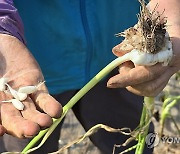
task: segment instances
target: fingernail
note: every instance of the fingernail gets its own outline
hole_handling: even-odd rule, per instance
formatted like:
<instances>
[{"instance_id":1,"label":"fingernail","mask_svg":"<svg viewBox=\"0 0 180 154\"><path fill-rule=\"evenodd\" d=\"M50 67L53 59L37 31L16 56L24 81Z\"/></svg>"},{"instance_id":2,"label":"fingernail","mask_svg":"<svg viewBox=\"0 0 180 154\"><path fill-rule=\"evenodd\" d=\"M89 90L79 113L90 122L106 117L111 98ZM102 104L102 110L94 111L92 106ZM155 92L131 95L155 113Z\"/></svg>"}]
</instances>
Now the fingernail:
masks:
<instances>
[{"instance_id":1,"label":"fingernail","mask_svg":"<svg viewBox=\"0 0 180 154\"><path fill-rule=\"evenodd\" d=\"M42 128L41 126L41 130L47 129L48 127L47 126L43 126Z\"/></svg>"},{"instance_id":2,"label":"fingernail","mask_svg":"<svg viewBox=\"0 0 180 154\"><path fill-rule=\"evenodd\" d=\"M107 83L107 87L110 88L123 88L123 86L118 83L119 84L115 83Z\"/></svg>"},{"instance_id":3,"label":"fingernail","mask_svg":"<svg viewBox=\"0 0 180 154\"><path fill-rule=\"evenodd\" d=\"M33 138L34 136L34 135L30 136L32 135L24 135L25 138ZM35 136L36 136L37 135L35 135Z\"/></svg>"},{"instance_id":4,"label":"fingernail","mask_svg":"<svg viewBox=\"0 0 180 154\"><path fill-rule=\"evenodd\" d=\"M109 88L113 88L113 86L114 88L113 83L107 83L107 87Z\"/></svg>"},{"instance_id":5,"label":"fingernail","mask_svg":"<svg viewBox=\"0 0 180 154\"><path fill-rule=\"evenodd\" d=\"M24 135L25 138L32 138L38 135L39 132L35 133L37 134L31 135Z\"/></svg>"}]
</instances>

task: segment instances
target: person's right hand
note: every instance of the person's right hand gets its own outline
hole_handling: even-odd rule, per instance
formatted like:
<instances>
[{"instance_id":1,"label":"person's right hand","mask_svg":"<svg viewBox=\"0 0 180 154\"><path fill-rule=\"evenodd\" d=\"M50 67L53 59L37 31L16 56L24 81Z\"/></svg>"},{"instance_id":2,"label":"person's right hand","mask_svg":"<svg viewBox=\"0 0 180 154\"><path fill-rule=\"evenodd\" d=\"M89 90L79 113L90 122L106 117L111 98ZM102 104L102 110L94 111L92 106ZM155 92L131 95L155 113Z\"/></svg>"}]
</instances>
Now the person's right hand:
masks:
<instances>
[{"instance_id":1,"label":"person's right hand","mask_svg":"<svg viewBox=\"0 0 180 154\"><path fill-rule=\"evenodd\" d=\"M141 66L135 65L131 62L127 62L120 66L120 74L117 75L108 80L107 86L110 88L124 88L124 87L129 91L135 94L143 96L153 97L158 95L163 89L167 84L172 75L179 71L180 69L180 17L179 19L180 13L180 5L179 0L165 0L167 1L161 0L151 0L149 4L148 3L149 8L152 12L154 11L158 11L164 17L166 17L167 21L167 32L168 32L172 42L173 50L173 57L171 61L168 65L169 66L164 66L163 67L161 63L151 66ZM119 44L113 48L113 53L117 56L122 56L122 52L120 48L121 44Z\"/></svg>"},{"instance_id":2,"label":"person's right hand","mask_svg":"<svg viewBox=\"0 0 180 154\"><path fill-rule=\"evenodd\" d=\"M24 110L20 111L15 108L12 103L2 102L2 101L11 99L12 97L11 95L0 91L0 137L5 133L15 136L19 138L26 138L35 136L42 129L49 127L52 123L52 117L57 118L61 116L62 108L59 102L58 102L51 96L49 94L45 85L46 84L42 84L38 89L38 91L32 94L25 100L22 102L25 106ZM0 63L1 61L0 70L0 77L7 77L9 80L8 84L14 89L18 89L19 87L31 85L36 85L40 82L44 81L42 73L37 63L34 58L23 44L16 38L12 36L4 34L0 34Z\"/></svg>"}]
</instances>

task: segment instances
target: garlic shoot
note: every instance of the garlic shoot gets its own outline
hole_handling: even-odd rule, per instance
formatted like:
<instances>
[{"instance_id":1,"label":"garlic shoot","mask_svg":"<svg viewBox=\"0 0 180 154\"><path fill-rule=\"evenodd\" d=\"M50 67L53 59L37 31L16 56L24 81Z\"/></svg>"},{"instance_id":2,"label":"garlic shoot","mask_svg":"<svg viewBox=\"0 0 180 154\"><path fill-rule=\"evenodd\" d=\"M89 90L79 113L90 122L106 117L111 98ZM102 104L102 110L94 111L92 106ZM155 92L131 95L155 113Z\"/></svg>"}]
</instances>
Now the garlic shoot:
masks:
<instances>
[{"instance_id":1,"label":"garlic shoot","mask_svg":"<svg viewBox=\"0 0 180 154\"><path fill-rule=\"evenodd\" d=\"M7 101L1 101L4 102L11 102L15 108L19 110L23 110L24 108L24 104L20 101L16 99L12 99Z\"/></svg>"},{"instance_id":2,"label":"garlic shoot","mask_svg":"<svg viewBox=\"0 0 180 154\"><path fill-rule=\"evenodd\" d=\"M0 91L5 91L6 89L6 85L4 85L8 82L8 78L6 78L2 77L1 79L0 77Z\"/></svg>"}]
</instances>

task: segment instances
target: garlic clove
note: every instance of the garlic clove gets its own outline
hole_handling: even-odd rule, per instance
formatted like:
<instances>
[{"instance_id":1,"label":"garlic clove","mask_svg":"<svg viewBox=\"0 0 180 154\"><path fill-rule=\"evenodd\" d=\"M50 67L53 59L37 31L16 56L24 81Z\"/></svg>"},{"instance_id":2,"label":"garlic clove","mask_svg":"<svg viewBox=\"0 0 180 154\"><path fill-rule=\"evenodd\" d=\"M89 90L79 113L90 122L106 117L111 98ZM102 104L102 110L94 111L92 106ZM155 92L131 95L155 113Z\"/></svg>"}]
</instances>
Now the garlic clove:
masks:
<instances>
[{"instance_id":1,"label":"garlic clove","mask_svg":"<svg viewBox=\"0 0 180 154\"><path fill-rule=\"evenodd\" d=\"M27 98L28 94L26 93L17 92L17 96L19 97L15 98L19 100L19 101L23 101Z\"/></svg>"},{"instance_id":2,"label":"garlic clove","mask_svg":"<svg viewBox=\"0 0 180 154\"><path fill-rule=\"evenodd\" d=\"M25 86L20 88L19 87L18 92L22 93L31 94L37 91L37 87L35 86Z\"/></svg>"},{"instance_id":3,"label":"garlic clove","mask_svg":"<svg viewBox=\"0 0 180 154\"><path fill-rule=\"evenodd\" d=\"M8 102L12 103L15 108L19 110L23 110L24 108L24 104L20 101L16 99L10 99L12 100L1 101L4 102Z\"/></svg>"},{"instance_id":4,"label":"garlic clove","mask_svg":"<svg viewBox=\"0 0 180 154\"><path fill-rule=\"evenodd\" d=\"M39 87L43 84L44 84L45 81L42 82L41 82L36 86L28 86L20 87L18 90L18 92L29 94L31 94L37 91Z\"/></svg>"},{"instance_id":5,"label":"garlic clove","mask_svg":"<svg viewBox=\"0 0 180 154\"><path fill-rule=\"evenodd\" d=\"M6 83L8 82L8 78L6 78L2 77L1 79L0 77L0 91L5 91L6 89Z\"/></svg>"},{"instance_id":6,"label":"garlic clove","mask_svg":"<svg viewBox=\"0 0 180 154\"><path fill-rule=\"evenodd\" d=\"M26 99L27 98L27 94L25 93L18 92L15 90L10 87L12 86L9 86L6 82L6 84L8 87L12 96L16 99L20 101L22 101Z\"/></svg>"},{"instance_id":7,"label":"garlic clove","mask_svg":"<svg viewBox=\"0 0 180 154\"><path fill-rule=\"evenodd\" d=\"M6 83L6 85L7 85L9 90L11 94L14 98L18 99L19 97L16 90L12 89L10 85Z\"/></svg>"},{"instance_id":8,"label":"garlic clove","mask_svg":"<svg viewBox=\"0 0 180 154\"><path fill-rule=\"evenodd\" d=\"M20 101L16 99L12 99L11 101L15 108L19 110L23 110L24 108L24 104Z\"/></svg>"}]
</instances>

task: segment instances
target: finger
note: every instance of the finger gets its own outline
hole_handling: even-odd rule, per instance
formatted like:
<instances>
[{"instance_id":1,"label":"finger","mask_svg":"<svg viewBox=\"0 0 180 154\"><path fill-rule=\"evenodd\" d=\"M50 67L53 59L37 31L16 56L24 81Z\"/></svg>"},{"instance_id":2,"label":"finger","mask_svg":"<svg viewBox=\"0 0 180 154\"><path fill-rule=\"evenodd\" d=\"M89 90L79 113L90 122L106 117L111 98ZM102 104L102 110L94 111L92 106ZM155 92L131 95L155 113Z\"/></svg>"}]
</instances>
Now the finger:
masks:
<instances>
[{"instance_id":1,"label":"finger","mask_svg":"<svg viewBox=\"0 0 180 154\"><path fill-rule=\"evenodd\" d=\"M168 73L167 72L165 76L165 74L160 76L160 77L154 80L147 82L145 82L145 83L133 86L130 86L126 87L127 90L135 94L143 96L154 97L158 95L164 88L167 84L171 75L169 72Z\"/></svg>"},{"instance_id":2,"label":"finger","mask_svg":"<svg viewBox=\"0 0 180 154\"><path fill-rule=\"evenodd\" d=\"M15 108L14 107L11 103L3 103L1 106L1 116L2 124L6 129L8 134L10 134L19 138L30 137L34 136L35 135L39 132L40 129L38 124L31 121L32 120L27 120L23 118L20 112Z\"/></svg>"},{"instance_id":3,"label":"finger","mask_svg":"<svg viewBox=\"0 0 180 154\"><path fill-rule=\"evenodd\" d=\"M1 125L0 126L0 136L2 136L6 133L6 129Z\"/></svg>"},{"instance_id":4,"label":"finger","mask_svg":"<svg viewBox=\"0 0 180 154\"><path fill-rule=\"evenodd\" d=\"M130 61L128 61L124 63L119 66L119 72L122 73L126 74L127 73L133 68L134 68L134 64Z\"/></svg>"},{"instance_id":5,"label":"finger","mask_svg":"<svg viewBox=\"0 0 180 154\"><path fill-rule=\"evenodd\" d=\"M39 112L36 108L34 102L29 98L28 98L24 101L23 102L24 106L25 105L24 111L23 109L21 112L22 115L25 119L30 120L38 124L41 128L45 128L50 126L52 123L52 118L48 115L44 113Z\"/></svg>"},{"instance_id":6,"label":"finger","mask_svg":"<svg viewBox=\"0 0 180 154\"><path fill-rule=\"evenodd\" d=\"M140 84L154 79L158 77L165 72L168 68L168 66L162 66L162 64L158 64L150 67L141 66L137 66L129 71L128 73L122 73L115 76L109 79L107 86L110 88L117 88L131 86L138 84Z\"/></svg>"},{"instance_id":7,"label":"finger","mask_svg":"<svg viewBox=\"0 0 180 154\"><path fill-rule=\"evenodd\" d=\"M158 86L158 90L156 90L152 92L152 91L148 93L149 92L146 92L141 89L141 90L138 88L134 88L130 86L126 87L127 90L135 94L140 96L153 97L157 96L164 88L165 87L167 83L165 83L159 87Z\"/></svg>"},{"instance_id":8,"label":"finger","mask_svg":"<svg viewBox=\"0 0 180 154\"><path fill-rule=\"evenodd\" d=\"M32 98L32 99L36 104L39 108L52 117L57 118L59 118L60 117L62 112L62 108L61 104L57 101L50 95L46 92L40 90L38 91L30 97Z\"/></svg>"}]
</instances>

